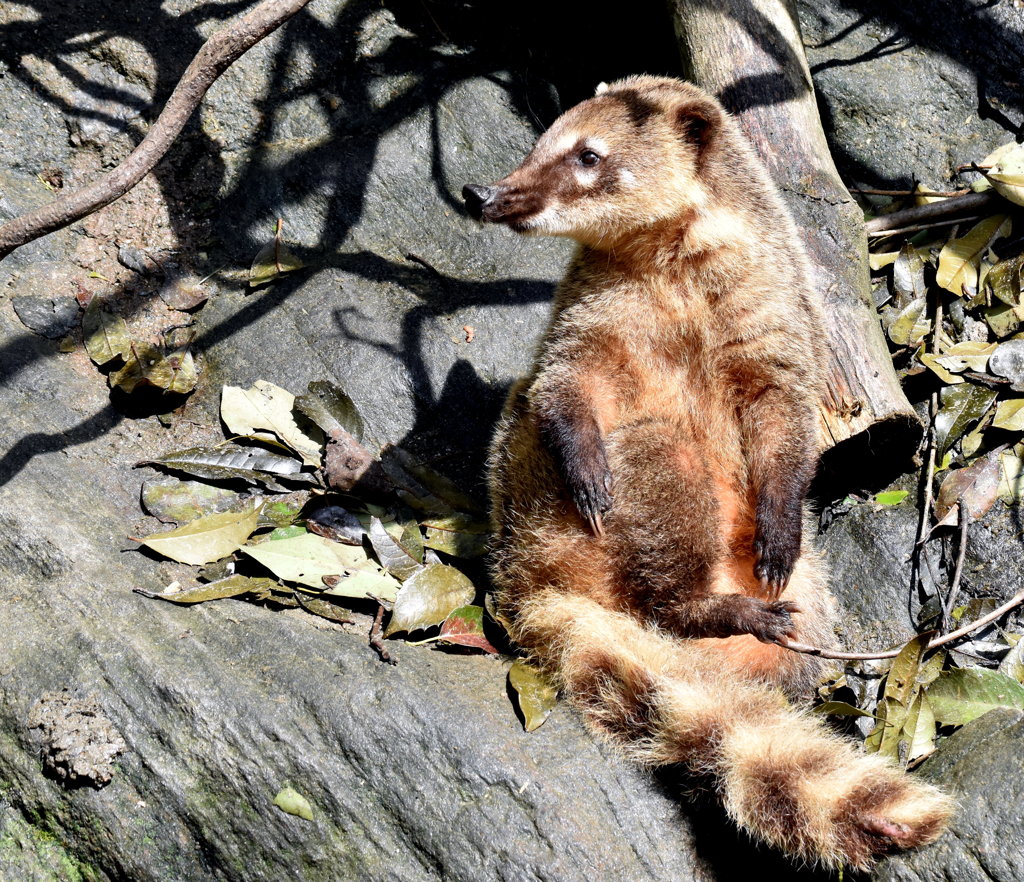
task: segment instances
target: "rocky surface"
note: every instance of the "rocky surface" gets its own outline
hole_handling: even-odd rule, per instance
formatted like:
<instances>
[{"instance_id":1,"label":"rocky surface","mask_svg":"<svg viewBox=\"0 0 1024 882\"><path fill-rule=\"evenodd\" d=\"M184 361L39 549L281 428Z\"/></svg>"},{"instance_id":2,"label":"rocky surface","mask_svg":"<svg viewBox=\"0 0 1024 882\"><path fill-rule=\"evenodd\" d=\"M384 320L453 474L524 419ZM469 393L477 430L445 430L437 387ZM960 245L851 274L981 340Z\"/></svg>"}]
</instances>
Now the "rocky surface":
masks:
<instances>
[{"instance_id":1,"label":"rocky surface","mask_svg":"<svg viewBox=\"0 0 1024 882\"><path fill-rule=\"evenodd\" d=\"M492 180L516 164L543 125L602 80L642 69L672 73L677 68L660 4L642 3L580 44L577 12L531 1L495 21L484 4L314 0L308 11L226 73L165 164L132 195L81 224L16 251L0 268L0 602L6 645L0 668L0 876L7 879L255 880L732 879L772 870L789 878L815 878L743 842L711 803L679 798L680 782L643 775L599 747L564 706L534 735L524 734L507 698L503 661L393 644L398 666L381 665L365 644L366 616L343 628L230 600L182 609L131 593L133 586L157 591L182 574L178 566L144 556L125 538L158 528L139 508L140 486L155 473L132 465L155 454L220 437L215 411L220 386L266 379L299 393L314 378L337 381L355 398L377 442L402 442L479 493L483 448L508 383L527 363L567 253L565 243L517 238L469 223L457 203L463 182ZM0 217L10 217L50 197L37 175L53 165L73 187L130 150L201 40L234 6L138 3L126 14L96 0L60 0L0 8ZM31 332L14 304L104 296L142 337L192 320L152 295L160 283L132 270L127 248L174 256L183 271L207 277L210 298L190 327L201 370L200 389L162 424L160 399L141 405L111 395L74 331L62 341ZM825 538L838 589L853 612L844 622L848 641L877 645L911 633L902 592L915 519L910 505L881 510L860 506L835 522ZM857 161L881 178L932 174L936 154L955 156L942 127L921 146L870 151L895 124L855 111L877 100L878 86L856 84L861 62L821 66L873 30L868 24L841 35L851 11L803 11L823 102L862 124L857 131L835 128ZM45 694L63 691L95 702L126 745L108 787L68 787L44 771L30 710ZM975 766L969 746L993 735L979 720L927 765L966 795L955 835L935 847L935 866L977 862L994 847L991 830L1008 829L1019 776L1006 772L1004 803L985 790L1001 772ZM1000 578L1021 550L1016 511L999 509L991 526L973 533L967 592L1007 591ZM259 291L246 288L244 271L281 217L285 236L309 266ZM284 786L292 786L313 805L313 822L284 814L271 803ZM923 52L939 70L945 56L931 44L880 56L892 63ZM976 118L967 127L979 143L1009 139ZM947 111L963 121L973 109L962 102Z\"/></svg>"}]
</instances>

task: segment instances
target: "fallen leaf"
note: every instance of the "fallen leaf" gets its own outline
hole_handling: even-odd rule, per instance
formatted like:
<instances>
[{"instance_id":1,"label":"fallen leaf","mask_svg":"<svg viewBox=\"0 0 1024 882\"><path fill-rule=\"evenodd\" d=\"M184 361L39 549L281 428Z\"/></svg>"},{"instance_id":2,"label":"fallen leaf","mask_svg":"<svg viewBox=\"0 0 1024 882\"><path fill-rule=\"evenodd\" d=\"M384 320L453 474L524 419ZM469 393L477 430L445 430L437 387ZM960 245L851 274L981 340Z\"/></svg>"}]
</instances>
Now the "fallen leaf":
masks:
<instances>
[{"instance_id":1,"label":"fallen leaf","mask_svg":"<svg viewBox=\"0 0 1024 882\"><path fill-rule=\"evenodd\" d=\"M397 578L404 581L423 568L422 563L418 560L397 540L386 531L380 519L376 517L371 517L368 534L370 542L381 564L386 571Z\"/></svg>"},{"instance_id":2,"label":"fallen leaf","mask_svg":"<svg viewBox=\"0 0 1024 882\"><path fill-rule=\"evenodd\" d=\"M226 511L240 502L242 498L236 492L201 482L183 481L172 476L164 476L144 481L141 491L141 501L144 510L164 523L184 524L201 516Z\"/></svg>"},{"instance_id":3,"label":"fallen leaf","mask_svg":"<svg viewBox=\"0 0 1024 882\"><path fill-rule=\"evenodd\" d=\"M1001 499L1007 504L1020 504L1024 499L1024 462L1020 456L1010 450L1000 454L1000 462L1002 470L999 493Z\"/></svg>"},{"instance_id":4,"label":"fallen leaf","mask_svg":"<svg viewBox=\"0 0 1024 882\"><path fill-rule=\"evenodd\" d=\"M127 359L131 343L127 325L123 318L113 315L102 308L102 303L100 297L93 297L85 311L82 320L82 326L85 349L93 361L102 367L117 358Z\"/></svg>"},{"instance_id":5,"label":"fallen leaf","mask_svg":"<svg viewBox=\"0 0 1024 882\"><path fill-rule=\"evenodd\" d=\"M997 406L992 425L996 428L1012 431L1024 431L1024 399L1009 399L1000 402Z\"/></svg>"},{"instance_id":6,"label":"fallen leaf","mask_svg":"<svg viewBox=\"0 0 1024 882\"><path fill-rule=\"evenodd\" d=\"M175 394L186 394L193 391L199 379L192 355L188 352L176 352L165 357L158 349L149 343L132 341L123 367L110 375L110 385L130 394L140 385L150 385Z\"/></svg>"},{"instance_id":7,"label":"fallen leaf","mask_svg":"<svg viewBox=\"0 0 1024 882\"><path fill-rule=\"evenodd\" d=\"M319 467L321 463L321 451L324 440L319 430L314 425L309 432L297 424L293 412L295 397L285 389L265 381L256 381L250 389L230 386L223 386L221 402L221 418L230 431L239 435L249 435L270 432L296 452L302 459L305 465Z\"/></svg>"},{"instance_id":8,"label":"fallen leaf","mask_svg":"<svg viewBox=\"0 0 1024 882\"><path fill-rule=\"evenodd\" d=\"M892 319L887 329L891 341L900 346L916 347L931 330L931 320L927 315L927 301L923 297L909 303L906 307L898 311Z\"/></svg>"},{"instance_id":9,"label":"fallen leaf","mask_svg":"<svg viewBox=\"0 0 1024 882\"><path fill-rule=\"evenodd\" d=\"M489 526L471 515L457 513L447 517L431 518L421 522L425 529L424 545L460 558L469 559L482 556L487 550L489 538Z\"/></svg>"},{"instance_id":10,"label":"fallen leaf","mask_svg":"<svg viewBox=\"0 0 1024 882\"><path fill-rule=\"evenodd\" d=\"M1018 205L1024 205L1024 146L1015 142L1010 142L998 148L982 161L980 165L988 168L983 173L994 189L1004 198Z\"/></svg>"},{"instance_id":11,"label":"fallen leaf","mask_svg":"<svg viewBox=\"0 0 1024 882\"><path fill-rule=\"evenodd\" d=\"M1022 284L1022 275L1024 275L1024 253L1014 258L998 262L990 271L986 277L986 285L992 296L1006 305L1016 307L1021 304Z\"/></svg>"},{"instance_id":12,"label":"fallen leaf","mask_svg":"<svg viewBox=\"0 0 1024 882\"><path fill-rule=\"evenodd\" d=\"M978 267L983 253L994 241L1010 232L1010 225L1008 215L999 214L979 222L964 236L947 242L940 252L938 267L936 273L936 282L941 287L959 296L976 293L978 286Z\"/></svg>"},{"instance_id":13,"label":"fallen leaf","mask_svg":"<svg viewBox=\"0 0 1024 882\"><path fill-rule=\"evenodd\" d=\"M906 746L905 751L898 751L901 760L905 757L904 765L912 765L935 751L936 719L926 692L920 692L909 709L907 713L900 739Z\"/></svg>"},{"instance_id":14,"label":"fallen leaf","mask_svg":"<svg viewBox=\"0 0 1024 882\"><path fill-rule=\"evenodd\" d=\"M274 580L267 578L253 578L236 574L214 581L171 592L157 593L134 589L148 597L165 600L181 604L191 604L235 597L248 594L261 598L268 597L273 588L280 587Z\"/></svg>"},{"instance_id":15,"label":"fallen leaf","mask_svg":"<svg viewBox=\"0 0 1024 882\"><path fill-rule=\"evenodd\" d=\"M384 600L394 600L398 593L399 582L381 571L367 556L361 546L349 546L336 543L311 533L253 545L242 546L239 551L253 558L284 581L295 582L332 595L364 598L369 591ZM325 589L324 576L345 576L330 589Z\"/></svg>"},{"instance_id":16,"label":"fallen leaf","mask_svg":"<svg viewBox=\"0 0 1024 882\"><path fill-rule=\"evenodd\" d=\"M278 484L276 477L310 484L316 480L312 475L301 471L302 463L290 456L282 456L262 449L230 444L224 444L215 447L203 448L191 448L166 454L159 459L139 461L135 466L154 465L187 473L208 480L240 480L250 484L259 483L275 491L288 492L289 488Z\"/></svg>"},{"instance_id":17,"label":"fallen leaf","mask_svg":"<svg viewBox=\"0 0 1024 882\"><path fill-rule=\"evenodd\" d=\"M935 503L935 513L939 526L953 526L958 523L959 501L964 500L970 519L979 519L991 508L998 496L1001 472L997 454L990 454L967 467L951 471L942 482Z\"/></svg>"},{"instance_id":18,"label":"fallen leaf","mask_svg":"<svg viewBox=\"0 0 1024 882\"><path fill-rule=\"evenodd\" d=\"M873 717L874 715L867 711L845 702L834 700L824 702L812 708L812 712L816 714L846 717Z\"/></svg>"},{"instance_id":19,"label":"fallen leaf","mask_svg":"<svg viewBox=\"0 0 1024 882\"><path fill-rule=\"evenodd\" d=\"M193 565L201 565L223 558L237 551L256 528L260 504L258 503L244 511L230 511L200 517L182 526L166 532L150 535L139 541L147 547L170 559Z\"/></svg>"},{"instance_id":20,"label":"fallen leaf","mask_svg":"<svg viewBox=\"0 0 1024 882\"><path fill-rule=\"evenodd\" d=\"M531 732L541 726L551 713L557 701L557 690L550 683L544 674L535 667L517 659L509 669L508 680L517 695L520 710L523 716L525 731Z\"/></svg>"},{"instance_id":21,"label":"fallen leaf","mask_svg":"<svg viewBox=\"0 0 1024 882\"><path fill-rule=\"evenodd\" d=\"M281 239L281 224L279 219L275 237L265 244L257 253L251 265L249 273L249 286L253 288L266 284L276 279L283 274L303 268L305 264L295 255Z\"/></svg>"},{"instance_id":22,"label":"fallen leaf","mask_svg":"<svg viewBox=\"0 0 1024 882\"><path fill-rule=\"evenodd\" d=\"M499 653L485 636L483 624L484 620L484 607L473 605L465 605L454 610L442 623L439 637L440 641L479 649L491 654Z\"/></svg>"},{"instance_id":23,"label":"fallen leaf","mask_svg":"<svg viewBox=\"0 0 1024 882\"><path fill-rule=\"evenodd\" d=\"M949 372L958 373L969 369L975 371L985 371L992 355L998 349L1000 344L994 343L984 343L972 341L964 341L955 344L944 351L941 356L936 356L937 362Z\"/></svg>"},{"instance_id":24,"label":"fallen leaf","mask_svg":"<svg viewBox=\"0 0 1024 882\"><path fill-rule=\"evenodd\" d=\"M462 573L453 567L442 564L429 564L405 581L397 595L390 620L384 633L385 637L400 632L411 632L440 624L456 609L471 602L476 592L475 585Z\"/></svg>"},{"instance_id":25,"label":"fallen leaf","mask_svg":"<svg viewBox=\"0 0 1024 882\"><path fill-rule=\"evenodd\" d=\"M329 438L340 430L347 432L359 443L363 443L365 428L363 420L355 405L346 393L328 381L315 381L308 384L308 394L294 398L294 407L319 427Z\"/></svg>"},{"instance_id":26,"label":"fallen leaf","mask_svg":"<svg viewBox=\"0 0 1024 882\"><path fill-rule=\"evenodd\" d=\"M997 396L996 391L972 384L944 387L940 394L941 406L935 420L935 442L937 453L940 457L966 432L969 427L983 416Z\"/></svg>"},{"instance_id":27,"label":"fallen leaf","mask_svg":"<svg viewBox=\"0 0 1024 882\"><path fill-rule=\"evenodd\" d=\"M993 709L1004 707L1024 711L1024 685L1002 673L984 668L961 668L946 672L930 685L927 692L936 720L943 725L963 725Z\"/></svg>"},{"instance_id":28,"label":"fallen leaf","mask_svg":"<svg viewBox=\"0 0 1024 882\"><path fill-rule=\"evenodd\" d=\"M1011 306L1000 303L984 309L983 314L985 321L993 333L1000 338L1004 338L1017 331L1024 322L1024 306Z\"/></svg>"}]
</instances>

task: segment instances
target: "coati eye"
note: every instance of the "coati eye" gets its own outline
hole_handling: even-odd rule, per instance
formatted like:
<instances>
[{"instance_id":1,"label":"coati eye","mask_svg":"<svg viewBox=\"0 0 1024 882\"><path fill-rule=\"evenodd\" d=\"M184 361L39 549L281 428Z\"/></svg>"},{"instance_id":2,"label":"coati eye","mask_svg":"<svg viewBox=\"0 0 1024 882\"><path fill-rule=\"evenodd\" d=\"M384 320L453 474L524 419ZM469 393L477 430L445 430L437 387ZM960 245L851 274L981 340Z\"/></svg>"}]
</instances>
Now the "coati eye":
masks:
<instances>
[{"instance_id":1,"label":"coati eye","mask_svg":"<svg viewBox=\"0 0 1024 882\"><path fill-rule=\"evenodd\" d=\"M578 157L581 164L590 167L595 166L600 160L600 156L592 150L584 150Z\"/></svg>"}]
</instances>

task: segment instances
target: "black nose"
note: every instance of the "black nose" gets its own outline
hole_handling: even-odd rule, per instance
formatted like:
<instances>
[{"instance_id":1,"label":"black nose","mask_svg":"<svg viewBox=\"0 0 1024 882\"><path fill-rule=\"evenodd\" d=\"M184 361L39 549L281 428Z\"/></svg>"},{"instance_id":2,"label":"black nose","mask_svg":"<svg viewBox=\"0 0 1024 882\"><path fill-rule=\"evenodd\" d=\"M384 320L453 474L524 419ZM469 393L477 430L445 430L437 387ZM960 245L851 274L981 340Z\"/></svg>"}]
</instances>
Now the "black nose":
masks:
<instances>
[{"instance_id":1,"label":"black nose","mask_svg":"<svg viewBox=\"0 0 1024 882\"><path fill-rule=\"evenodd\" d=\"M462 195L469 213L473 217L478 220L482 218L483 209L486 204L492 200L496 192L495 187L466 184L462 190Z\"/></svg>"}]
</instances>

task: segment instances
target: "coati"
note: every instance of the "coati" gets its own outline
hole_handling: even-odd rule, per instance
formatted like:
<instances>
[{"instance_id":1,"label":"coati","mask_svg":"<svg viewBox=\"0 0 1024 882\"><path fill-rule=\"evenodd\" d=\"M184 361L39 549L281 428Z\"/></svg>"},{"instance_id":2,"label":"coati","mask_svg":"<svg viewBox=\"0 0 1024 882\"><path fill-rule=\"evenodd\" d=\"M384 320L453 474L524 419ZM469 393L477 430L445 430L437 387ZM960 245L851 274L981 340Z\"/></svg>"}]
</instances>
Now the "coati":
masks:
<instances>
[{"instance_id":1,"label":"coati","mask_svg":"<svg viewBox=\"0 0 1024 882\"><path fill-rule=\"evenodd\" d=\"M531 374L513 387L491 448L492 574L514 640L548 671L592 725L635 760L648 765L681 765L712 780L739 827L802 859L865 868L878 853L929 843L938 836L951 809L949 797L835 735L782 697L806 692L819 675L819 661L783 648L789 639L825 646L833 642L833 607L822 559L803 538L804 500L817 461L816 403L823 390L824 332L798 233L765 171L733 121L710 95L679 80L638 75L613 84L557 119L517 170L490 186L467 185L462 193L472 216L522 233L566 236L578 241Z\"/></svg>"}]
</instances>

